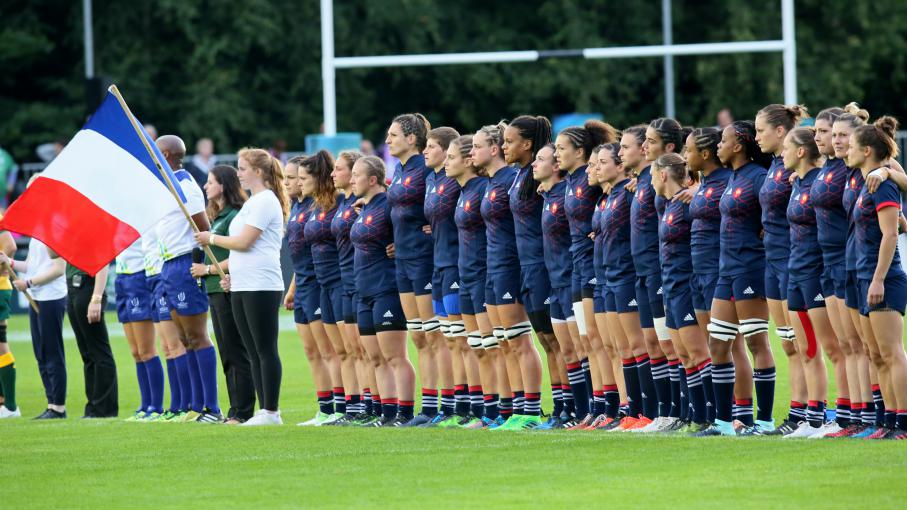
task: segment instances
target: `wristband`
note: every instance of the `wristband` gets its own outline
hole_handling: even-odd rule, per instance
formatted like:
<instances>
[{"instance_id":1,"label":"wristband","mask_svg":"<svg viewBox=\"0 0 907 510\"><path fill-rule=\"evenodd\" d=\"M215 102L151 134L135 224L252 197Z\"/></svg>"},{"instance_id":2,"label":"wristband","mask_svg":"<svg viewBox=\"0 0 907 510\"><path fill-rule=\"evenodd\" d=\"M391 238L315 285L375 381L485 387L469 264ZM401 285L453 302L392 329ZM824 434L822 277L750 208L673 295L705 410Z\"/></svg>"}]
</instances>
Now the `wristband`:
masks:
<instances>
[{"instance_id":1,"label":"wristband","mask_svg":"<svg viewBox=\"0 0 907 510\"><path fill-rule=\"evenodd\" d=\"M206 265L206 275L211 275L211 265Z\"/></svg>"},{"instance_id":2,"label":"wristband","mask_svg":"<svg viewBox=\"0 0 907 510\"><path fill-rule=\"evenodd\" d=\"M103 299L103 295L92 295L90 302L91 303L93 304L98 303L102 303Z\"/></svg>"},{"instance_id":3,"label":"wristband","mask_svg":"<svg viewBox=\"0 0 907 510\"><path fill-rule=\"evenodd\" d=\"M212 233L209 237L209 245L215 245L215 241L216 235Z\"/></svg>"}]
</instances>

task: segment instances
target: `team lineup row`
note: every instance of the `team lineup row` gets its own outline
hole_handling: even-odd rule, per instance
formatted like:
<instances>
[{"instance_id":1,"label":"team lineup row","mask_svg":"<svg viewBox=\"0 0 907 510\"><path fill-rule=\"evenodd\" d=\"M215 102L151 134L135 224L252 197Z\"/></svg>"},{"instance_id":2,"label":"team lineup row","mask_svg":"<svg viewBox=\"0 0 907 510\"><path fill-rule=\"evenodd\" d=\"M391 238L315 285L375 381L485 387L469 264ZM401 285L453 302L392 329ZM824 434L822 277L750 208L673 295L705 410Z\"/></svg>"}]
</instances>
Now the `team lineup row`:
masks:
<instances>
[{"instance_id":1,"label":"team lineup row","mask_svg":"<svg viewBox=\"0 0 907 510\"><path fill-rule=\"evenodd\" d=\"M180 217L168 218L118 258L118 310L139 365L149 362L154 340L151 318L164 340L172 396L170 410L162 410L163 376L147 379L135 420L223 420L209 379L215 351L202 328L210 306L231 401L228 423L281 424L278 405L281 371L276 345L278 303L292 308L318 393L319 413L304 425L344 425L686 432L698 435L783 435L787 437L907 438L907 363L902 336L907 287L896 244L907 177L895 160L894 120L886 116L868 125L868 113L853 105L820 111L813 127L799 127L804 107L769 104L751 121L737 121L724 129L683 127L667 117L620 131L597 120L563 130L554 138L546 118L526 115L464 136L447 127L433 129L421 114L398 115L388 128L386 144L400 163L387 181L383 160L344 151L335 161L327 152L292 159L283 167L263 150L240 151L238 169L218 166L209 173L207 215L197 185L175 172L203 231L195 235ZM768 338L770 315L789 362L790 415L778 427L773 421L775 362ZM542 359L531 338L533 330L545 354L555 408L545 422L541 416ZM280 279L279 250L283 233L287 236L296 277L286 294ZM406 353L407 334L418 348L422 412L414 414L415 371ZM174 169L186 151L177 137L162 137L157 144ZM828 413L825 356L831 361L838 393L834 413ZM217 259L193 263L190 252L197 243L213 247ZM186 395L172 398L182 374L180 363L188 365ZM220 281L215 262L230 274Z\"/></svg>"}]
</instances>

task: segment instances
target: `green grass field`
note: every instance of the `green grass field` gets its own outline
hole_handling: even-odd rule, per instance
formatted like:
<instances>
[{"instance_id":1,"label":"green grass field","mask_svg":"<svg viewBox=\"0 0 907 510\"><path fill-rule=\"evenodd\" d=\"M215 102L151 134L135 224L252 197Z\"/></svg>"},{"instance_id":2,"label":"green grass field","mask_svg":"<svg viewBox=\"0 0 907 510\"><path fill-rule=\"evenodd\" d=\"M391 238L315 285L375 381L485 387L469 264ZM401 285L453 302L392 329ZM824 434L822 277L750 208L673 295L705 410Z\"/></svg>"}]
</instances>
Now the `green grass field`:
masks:
<instances>
[{"instance_id":1,"label":"green grass field","mask_svg":"<svg viewBox=\"0 0 907 510\"><path fill-rule=\"evenodd\" d=\"M117 420L79 420L84 403L81 361L71 333L65 340L69 373L68 420L41 424L27 419L41 412L46 404L27 332L27 319L15 316L10 322L10 344L18 360L18 400L25 418L0 422L0 442L3 446L0 509L37 508L213 507L296 508L428 507L432 508L604 506L623 505L680 508L769 508L805 504L829 508L896 508L907 494L907 446L898 442L840 441L784 441L773 438L724 438L646 437L587 432L515 433L427 429L298 428L293 424L311 417L317 409L302 347L293 331L284 327L280 343L284 374L281 403L284 427L250 428L211 425L128 423ZM121 416L125 417L138 404L134 366L119 325L108 315L119 372ZM779 377L775 416L781 419L787 410L786 362L775 338ZM225 387L221 378L221 403L226 403ZM290 315L283 315L285 325L292 328Z\"/></svg>"}]
</instances>

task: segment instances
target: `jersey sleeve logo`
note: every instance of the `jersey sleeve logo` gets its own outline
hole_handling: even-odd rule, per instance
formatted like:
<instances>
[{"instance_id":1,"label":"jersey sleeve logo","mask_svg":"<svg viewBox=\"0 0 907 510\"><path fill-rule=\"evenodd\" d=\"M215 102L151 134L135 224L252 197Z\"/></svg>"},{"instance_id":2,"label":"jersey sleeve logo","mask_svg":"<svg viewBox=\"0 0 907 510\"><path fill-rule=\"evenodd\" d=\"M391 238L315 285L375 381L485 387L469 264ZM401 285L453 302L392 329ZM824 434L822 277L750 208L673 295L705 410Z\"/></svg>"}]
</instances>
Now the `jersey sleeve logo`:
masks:
<instances>
[{"instance_id":1,"label":"jersey sleeve logo","mask_svg":"<svg viewBox=\"0 0 907 510\"><path fill-rule=\"evenodd\" d=\"M437 190L438 195L439 194L443 194L445 189L445 185L442 184Z\"/></svg>"},{"instance_id":2,"label":"jersey sleeve logo","mask_svg":"<svg viewBox=\"0 0 907 510\"><path fill-rule=\"evenodd\" d=\"M371 224L373 220L373 216L372 215L368 215L365 220L365 224L367 224L367 225Z\"/></svg>"},{"instance_id":3,"label":"jersey sleeve logo","mask_svg":"<svg viewBox=\"0 0 907 510\"><path fill-rule=\"evenodd\" d=\"M577 186L575 195L579 198L583 197L582 196L582 188L579 186Z\"/></svg>"},{"instance_id":4,"label":"jersey sleeve logo","mask_svg":"<svg viewBox=\"0 0 907 510\"><path fill-rule=\"evenodd\" d=\"M297 218L297 222L299 223L303 223L305 220L305 213L302 213L302 212L298 214Z\"/></svg>"},{"instance_id":5,"label":"jersey sleeve logo","mask_svg":"<svg viewBox=\"0 0 907 510\"><path fill-rule=\"evenodd\" d=\"M345 211L343 217L345 219L349 218L351 212L349 209Z\"/></svg>"},{"instance_id":6,"label":"jersey sleeve logo","mask_svg":"<svg viewBox=\"0 0 907 510\"><path fill-rule=\"evenodd\" d=\"M805 205L808 200L808 195L807 193L803 193L799 195L799 202L801 205Z\"/></svg>"},{"instance_id":7,"label":"jersey sleeve logo","mask_svg":"<svg viewBox=\"0 0 907 510\"><path fill-rule=\"evenodd\" d=\"M470 210L470 206L471 204L469 200L467 200L464 205L463 207L465 211L469 211Z\"/></svg>"},{"instance_id":8,"label":"jersey sleeve logo","mask_svg":"<svg viewBox=\"0 0 907 510\"><path fill-rule=\"evenodd\" d=\"M491 202L495 201L496 197L496 190L494 191L492 191L489 197Z\"/></svg>"},{"instance_id":9,"label":"jersey sleeve logo","mask_svg":"<svg viewBox=\"0 0 907 510\"><path fill-rule=\"evenodd\" d=\"M320 221L324 219L326 215L325 212L322 211L319 215L318 218Z\"/></svg>"},{"instance_id":10,"label":"jersey sleeve logo","mask_svg":"<svg viewBox=\"0 0 907 510\"><path fill-rule=\"evenodd\" d=\"M710 187L706 189L704 194L706 198L711 198L712 195L714 190L712 187Z\"/></svg>"},{"instance_id":11,"label":"jersey sleeve logo","mask_svg":"<svg viewBox=\"0 0 907 510\"><path fill-rule=\"evenodd\" d=\"M407 187L410 185L411 181L411 176L407 176L403 183L403 185Z\"/></svg>"},{"instance_id":12,"label":"jersey sleeve logo","mask_svg":"<svg viewBox=\"0 0 907 510\"><path fill-rule=\"evenodd\" d=\"M831 172L829 172L824 176L824 180L826 183L830 183L832 181L834 173L832 170Z\"/></svg>"},{"instance_id":13,"label":"jersey sleeve logo","mask_svg":"<svg viewBox=\"0 0 907 510\"><path fill-rule=\"evenodd\" d=\"M737 187L739 188L734 189L733 193L733 197L736 199L739 198L742 193L742 188Z\"/></svg>"},{"instance_id":14,"label":"jersey sleeve logo","mask_svg":"<svg viewBox=\"0 0 907 510\"><path fill-rule=\"evenodd\" d=\"M552 203L554 204L551 204L550 210L552 214L556 214L558 207L557 203Z\"/></svg>"},{"instance_id":15,"label":"jersey sleeve logo","mask_svg":"<svg viewBox=\"0 0 907 510\"><path fill-rule=\"evenodd\" d=\"M674 217L672 212L671 214L665 215L664 218L664 222L668 224L668 225L672 225L673 223L673 221Z\"/></svg>"},{"instance_id":16,"label":"jersey sleeve logo","mask_svg":"<svg viewBox=\"0 0 907 510\"><path fill-rule=\"evenodd\" d=\"M850 180L850 188L853 190L857 189L857 183L855 177L852 177Z\"/></svg>"}]
</instances>

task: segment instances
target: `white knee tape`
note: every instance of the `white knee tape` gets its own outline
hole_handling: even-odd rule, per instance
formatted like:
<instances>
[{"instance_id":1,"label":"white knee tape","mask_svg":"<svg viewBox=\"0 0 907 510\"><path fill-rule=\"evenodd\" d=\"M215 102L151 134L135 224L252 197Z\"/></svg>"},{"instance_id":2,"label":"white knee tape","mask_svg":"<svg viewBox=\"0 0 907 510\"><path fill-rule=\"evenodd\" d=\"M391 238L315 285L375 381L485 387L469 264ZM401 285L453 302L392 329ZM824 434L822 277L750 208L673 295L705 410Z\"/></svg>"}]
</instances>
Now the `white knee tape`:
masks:
<instances>
[{"instance_id":1,"label":"white knee tape","mask_svg":"<svg viewBox=\"0 0 907 510\"><path fill-rule=\"evenodd\" d=\"M482 338L482 347L486 350L499 349L499 340L494 336L490 335Z\"/></svg>"},{"instance_id":2,"label":"white knee tape","mask_svg":"<svg viewBox=\"0 0 907 510\"><path fill-rule=\"evenodd\" d=\"M440 321L439 319L440 328L439 328L443 336L449 338L451 337L450 332L450 321L449 321L445 319L441 319Z\"/></svg>"},{"instance_id":3,"label":"white knee tape","mask_svg":"<svg viewBox=\"0 0 907 510\"><path fill-rule=\"evenodd\" d=\"M423 329L423 325L421 320L407 320L407 329L410 331L422 331Z\"/></svg>"},{"instance_id":4,"label":"white knee tape","mask_svg":"<svg viewBox=\"0 0 907 510\"><path fill-rule=\"evenodd\" d=\"M587 335L586 323L585 322L584 310L582 302L578 302L576 303L572 303L572 307L579 332L580 335L585 336Z\"/></svg>"},{"instance_id":5,"label":"white knee tape","mask_svg":"<svg viewBox=\"0 0 907 510\"><path fill-rule=\"evenodd\" d=\"M482 335L478 331L470 333L467 338L467 342L470 347L475 350L479 350L483 348Z\"/></svg>"},{"instance_id":6,"label":"white knee tape","mask_svg":"<svg viewBox=\"0 0 907 510\"><path fill-rule=\"evenodd\" d=\"M661 317L659 318L653 318L654 327L656 334L657 339L660 341L667 341L671 339L669 331L666 325L666 317Z\"/></svg>"},{"instance_id":7,"label":"white knee tape","mask_svg":"<svg viewBox=\"0 0 907 510\"><path fill-rule=\"evenodd\" d=\"M464 323L462 320L450 321L450 337L463 337L467 336Z\"/></svg>"},{"instance_id":8,"label":"white knee tape","mask_svg":"<svg viewBox=\"0 0 907 510\"><path fill-rule=\"evenodd\" d=\"M506 329L505 332L507 340L511 340L530 333L532 329L531 323L529 321L525 321Z\"/></svg>"},{"instance_id":9,"label":"white knee tape","mask_svg":"<svg viewBox=\"0 0 907 510\"><path fill-rule=\"evenodd\" d=\"M783 341L791 341L791 342L795 340L795 335L794 331L792 327L777 327L776 332L777 336Z\"/></svg>"},{"instance_id":10,"label":"white knee tape","mask_svg":"<svg viewBox=\"0 0 907 510\"><path fill-rule=\"evenodd\" d=\"M441 326L440 322L439 317L436 316L426 321L422 325L422 330L426 332L431 332L439 330Z\"/></svg>"},{"instance_id":11,"label":"white knee tape","mask_svg":"<svg viewBox=\"0 0 907 510\"><path fill-rule=\"evenodd\" d=\"M722 341L732 341L736 337L739 327L737 324L724 321L715 318L711 318L710 322L707 327L710 337Z\"/></svg>"},{"instance_id":12,"label":"white knee tape","mask_svg":"<svg viewBox=\"0 0 907 510\"><path fill-rule=\"evenodd\" d=\"M496 339L500 342L506 340L506 333L503 327L494 327L493 330L493 334Z\"/></svg>"},{"instance_id":13,"label":"white knee tape","mask_svg":"<svg viewBox=\"0 0 907 510\"><path fill-rule=\"evenodd\" d=\"M751 319L742 319L739 329L744 338L745 338L762 333L767 333L768 329L768 321L764 319L755 318Z\"/></svg>"}]
</instances>

